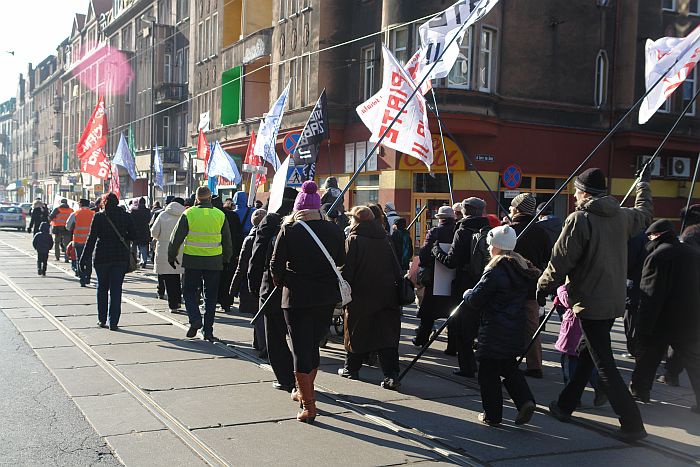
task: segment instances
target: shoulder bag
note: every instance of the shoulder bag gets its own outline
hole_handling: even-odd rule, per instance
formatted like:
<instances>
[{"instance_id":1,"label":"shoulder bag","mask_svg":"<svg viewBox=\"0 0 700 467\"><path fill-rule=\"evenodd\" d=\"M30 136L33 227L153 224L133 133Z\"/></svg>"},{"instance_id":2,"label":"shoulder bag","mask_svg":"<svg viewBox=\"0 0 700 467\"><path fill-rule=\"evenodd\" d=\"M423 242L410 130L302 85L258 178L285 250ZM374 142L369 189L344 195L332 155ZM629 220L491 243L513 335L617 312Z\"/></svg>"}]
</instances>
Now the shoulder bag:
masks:
<instances>
[{"instance_id":1,"label":"shoulder bag","mask_svg":"<svg viewBox=\"0 0 700 467\"><path fill-rule=\"evenodd\" d=\"M303 221L298 221L299 224L303 226L314 240L329 262L337 276L341 297L340 306L344 306L352 301L350 284L343 278L330 254L317 236L309 226Z\"/></svg>"},{"instance_id":2,"label":"shoulder bag","mask_svg":"<svg viewBox=\"0 0 700 467\"><path fill-rule=\"evenodd\" d=\"M398 280L396 284L398 301L401 307L413 304L415 303L416 297L415 290L413 284L407 275ZM401 270L401 266L393 246L389 244L397 266Z\"/></svg>"},{"instance_id":3,"label":"shoulder bag","mask_svg":"<svg viewBox=\"0 0 700 467\"><path fill-rule=\"evenodd\" d=\"M129 254L129 262L127 272L128 273L134 272L138 267L138 261L135 252L131 251L129 246L114 224L109 218L105 212L105 217L108 222L111 226L115 233L118 237L127 250Z\"/></svg>"}]
</instances>

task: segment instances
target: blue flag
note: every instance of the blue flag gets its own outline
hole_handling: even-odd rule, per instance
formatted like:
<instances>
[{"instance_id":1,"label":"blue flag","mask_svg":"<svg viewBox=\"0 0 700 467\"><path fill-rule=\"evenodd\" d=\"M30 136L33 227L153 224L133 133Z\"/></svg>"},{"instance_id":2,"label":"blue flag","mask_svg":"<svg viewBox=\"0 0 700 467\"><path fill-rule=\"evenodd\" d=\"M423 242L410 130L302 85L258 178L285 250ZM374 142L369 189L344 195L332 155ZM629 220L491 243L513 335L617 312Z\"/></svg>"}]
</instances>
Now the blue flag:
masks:
<instances>
[{"instance_id":1,"label":"blue flag","mask_svg":"<svg viewBox=\"0 0 700 467\"><path fill-rule=\"evenodd\" d=\"M160 155L158 145L155 149L154 168L155 176L154 185L162 190L164 189L163 186L164 185L163 164Z\"/></svg>"},{"instance_id":2,"label":"blue flag","mask_svg":"<svg viewBox=\"0 0 700 467\"><path fill-rule=\"evenodd\" d=\"M218 182L218 178L215 176L212 176L208 177L208 186L213 195L216 195L218 192L217 188Z\"/></svg>"},{"instance_id":3,"label":"blue flag","mask_svg":"<svg viewBox=\"0 0 700 467\"><path fill-rule=\"evenodd\" d=\"M123 133L121 133L120 140L115 154L112 163L124 167L128 172L133 181L135 181L137 177L136 173L135 162L126 140Z\"/></svg>"},{"instance_id":4,"label":"blue flag","mask_svg":"<svg viewBox=\"0 0 700 467\"><path fill-rule=\"evenodd\" d=\"M237 185L241 183L242 177L237 167L235 162L225 150L221 146L218 141L213 145L213 149L209 160L208 173L209 178L213 177L220 176L236 184Z\"/></svg>"}]
</instances>

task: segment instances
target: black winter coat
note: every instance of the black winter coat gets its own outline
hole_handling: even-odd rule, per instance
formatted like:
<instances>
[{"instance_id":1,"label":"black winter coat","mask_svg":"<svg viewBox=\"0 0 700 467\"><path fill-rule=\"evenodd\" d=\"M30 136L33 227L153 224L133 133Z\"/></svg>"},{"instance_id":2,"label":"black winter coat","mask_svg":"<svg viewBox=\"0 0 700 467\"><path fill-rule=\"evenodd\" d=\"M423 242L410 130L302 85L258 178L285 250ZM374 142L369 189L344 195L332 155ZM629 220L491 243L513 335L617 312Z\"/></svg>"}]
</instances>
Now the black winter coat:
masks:
<instances>
[{"instance_id":1,"label":"black winter coat","mask_svg":"<svg viewBox=\"0 0 700 467\"><path fill-rule=\"evenodd\" d=\"M32 244L35 250L39 253L48 254L54 245L54 241L52 236L49 232L50 226L48 222L42 222L38 228L39 232L34 235L33 238Z\"/></svg>"},{"instance_id":2,"label":"black winter coat","mask_svg":"<svg viewBox=\"0 0 700 467\"><path fill-rule=\"evenodd\" d=\"M541 271L516 253L512 256L502 255L491 261L487 267L481 279L467 295L465 303L480 314L480 321L478 335L478 348L476 354L478 359L508 359L521 355L525 347L524 331L527 317L524 306L529 290L534 288Z\"/></svg>"},{"instance_id":3,"label":"black winter coat","mask_svg":"<svg viewBox=\"0 0 700 467\"><path fill-rule=\"evenodd\" d=\"M231 233L232 253L231 262L237 262L240 255L245 236L243 234L243 230L240 219L236 213L229 209L227 209L223 208L219 208L224 214L229 227L230 235ZM244 273L247 269L243 269Z\"/></svg>"},{"instance_id":4,"label":"black winter coat","mask_svg":"<svg viewBox=\"0 0 700 467\"><path fill-rule=\"evenodd\" d=\"M302 210L294 213L291 218L287 218L277 238L270 266L276 283L283 285L282 296L282 308L287 309L304 308L338 304L341 299L337 276L332 266L309 233L297 220L304 220L319 238L328 251L336 266L343 266L345 257L344 234L336 224L324 220L320 210Z\"/></svg>"},{"instance_id":5,"label":"black winter coat","mask_svg":"<svg viewBox=\"0 0 700 467\"><path fill-rule=\"evenodd\" d=\"M545 269L551 256L552 248L553 244L550 244L550 238L544 229L543 229L536 223L531 226L521 237L520 234L533 218L533 216L522 214L518 214L512 218L511 226L519 237L514 251L522 256L529 261L536 267L541 270ZM536 287L533 287L528 293L528 299L536 299Z\"/></svg>"},{"instance_id":6,"label":"black winter coat","mask_svg":"<svg viewBox=\"0 0 700 467\"><path fill-rule=\"evenodd\" d=\"M48 208L44 205L33 207L30 213L30 223L27 230L32 231L33 228L35 232L39 231L40 226L44 222L49 222L48 218L49 214Z\"/></svg>"},{"instance_id":7,"label":"black winter coat","mask_svg":"<svg viewBox=\"0 0 700 467\"><path fill-rule=\"evenodd\" d=\"M555 216L548 217L550 218L542 220L536 222L536 225L544 230L547 234L549 238L550 242L550 249L553 247L561 233L563 225L561 219Z\"/></svg>"},{"instance_id":8,"label":"black winter coat","mask_svg":"<svg viewBox=\"0 0 700 467\"><path fill-rule=\"evenodd\" d=\"M669 343L680 342L697 342L700 337L700 252L692 246L678 242L672 232L666 232L648 244L647 248L650 253L644 263L640 287L640 300L638 312L637 332L642 336L650 336Z\"/></svg>"},{"instance_id":9,"label":"black winter coat","mask_svg":"<svg viewBox=\"0 0 700 467\"><path fill-rule=\"evenodd\" d=\"M239 297L239 308L241 312L248 313L257 313L258 307L257 296L251 294L248 286L247 273L257 229L254 225L248 236L244 238L236 270L233 277L231 288L232 295L237 292Z\"/></svg>"},{"instance_id":10,"label":"black winter coat","mask_svg":"<svg viewBox=\"0 0 700 467\"><path fill-rule=\"evenodd\" d=\"M141 245L149 243L151 237L150 234L150 228L149 226L152 214L150 210L141 204L136 209L132 209L130 214L133 220L134 232L134 237L132 240L136 245Z\"/></svg>"},{"instance_id":11,"label":"black winter coat","mask_svg":"<svg viewBox=\"0 0 700 467\"><path fill-rule=\"evenodd\" d=\"M84 260L88 262L92 259L93 249L95 253L94 258L94 265L120 262L129 264L129 258L130 250L124 246L108 221L107 216L111 220L122 237L127 244L135 239L135 230L133 218L119 207L107 207L104 211L96 213L91 224L90 234L87 241L81 257L81 264Z\"/></svg>"},{"instance_id":12,"label":"black winter coat","mask_svg":"<svg viewBox=\"0 0 700 467\"><path fill-rule=\"evenodd\" d=\"M439 221L439 225L429 230L426 236L424 244L419 251L419 263L421 267L433 270L436 259L431 252L434 245L440 243L451 243L455 236L455 221L451 219L444 219ZM448 316L455 303L454 297L434 296L432 285L426 287L424 293L424 297L419 308L417 316L420 318L430 318L435 319L444 318ZM453 296L463 291L457 292L453 290Z\"/></svg>"}]
</instances>

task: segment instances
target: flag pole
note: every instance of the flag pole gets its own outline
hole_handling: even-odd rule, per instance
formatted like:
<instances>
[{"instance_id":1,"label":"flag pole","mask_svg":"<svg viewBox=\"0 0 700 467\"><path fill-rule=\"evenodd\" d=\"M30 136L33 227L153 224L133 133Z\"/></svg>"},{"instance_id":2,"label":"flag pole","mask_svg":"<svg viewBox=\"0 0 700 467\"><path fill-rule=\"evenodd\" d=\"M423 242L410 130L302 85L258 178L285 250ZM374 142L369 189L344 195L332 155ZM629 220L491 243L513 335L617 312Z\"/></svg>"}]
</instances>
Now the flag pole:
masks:
<instances>
[{"instance_id":1,"label":"flag pole","mask_svg":"<svg viewBox=\"0 0 700 467\"><path fill-rule=\"evenodd\" d=\"M674 131L682 119L692 107L700 92L700 86L691 100L690 100L672 126L650 159L647 161L639 172L640 174L649 166L650 166L659 154ZM637 176L624 197L619 206L623 206L640 180L640 176Z\"/></svg>"},{"instance_id":2,"label":"flag pole","mask_svg":"<svg viewBox=\"0 0 700 467\"><path fill-rule=\"evenodd\" d=\"M446 168L446 172L451 205L455 204L452 183L450 176L449 162L447 153L445 145L441 118L440 117L436 99L435 91L433 87L431 87L432 98L434 105L434 111L436 115L438 121L438 125L442 147Z\"/></svg>"},{"instance_id":3,"label":"flag pole","mask_svg":"<svg viewBox=\"0 0 700 467\"><path fill-rule=\"evenodd\" d=\"M700 154L699 152L697 159L695 171L693 177L691 186L689 192L685 209L685 214L682 221L681 227L680 234L682 234L685 228L689 209L693 194L695 185L700 167Z\"/></svg>"}]
</instances>

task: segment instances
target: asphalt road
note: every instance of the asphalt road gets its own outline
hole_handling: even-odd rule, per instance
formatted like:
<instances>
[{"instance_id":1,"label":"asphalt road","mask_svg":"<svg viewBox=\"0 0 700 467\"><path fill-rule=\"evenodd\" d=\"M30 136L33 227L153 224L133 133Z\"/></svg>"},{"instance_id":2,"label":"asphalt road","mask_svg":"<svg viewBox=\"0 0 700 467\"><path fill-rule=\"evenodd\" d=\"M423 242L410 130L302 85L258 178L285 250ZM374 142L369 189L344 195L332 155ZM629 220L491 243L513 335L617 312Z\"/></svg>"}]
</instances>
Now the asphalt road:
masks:
<instances>
[{"instance_id":1,"label":"asphalt road","mask_svg":"<svg viewBox=\"0 0 700 467\"><path fill-rule=\"evenodd\" d=\"M98 436L54 377L45 367L5 315L0 311L0 373L2 380L0 390L0 465L103 466L117 466L121 465L104 441Z\"/></svg>"}]
</instances>

